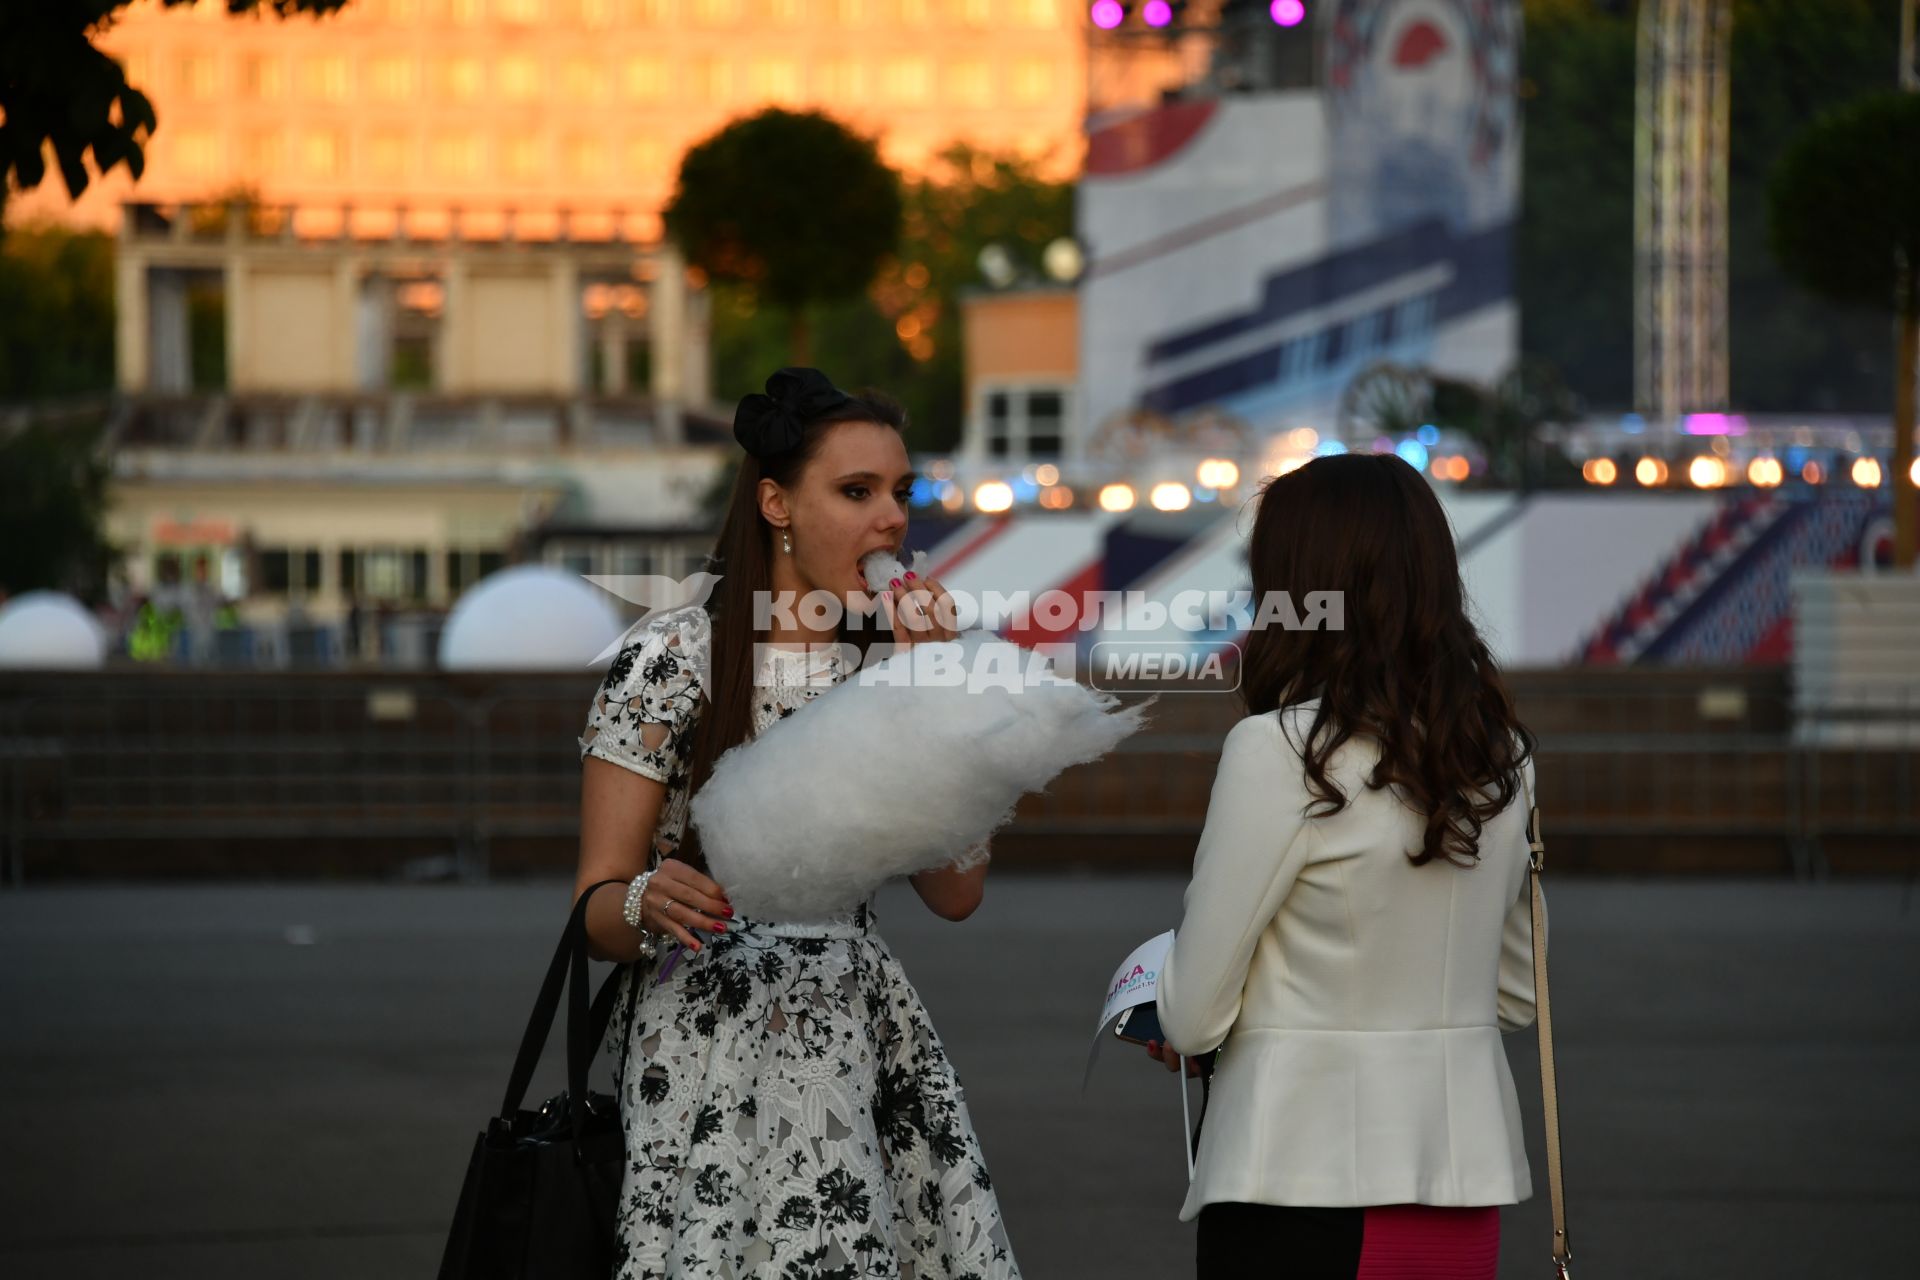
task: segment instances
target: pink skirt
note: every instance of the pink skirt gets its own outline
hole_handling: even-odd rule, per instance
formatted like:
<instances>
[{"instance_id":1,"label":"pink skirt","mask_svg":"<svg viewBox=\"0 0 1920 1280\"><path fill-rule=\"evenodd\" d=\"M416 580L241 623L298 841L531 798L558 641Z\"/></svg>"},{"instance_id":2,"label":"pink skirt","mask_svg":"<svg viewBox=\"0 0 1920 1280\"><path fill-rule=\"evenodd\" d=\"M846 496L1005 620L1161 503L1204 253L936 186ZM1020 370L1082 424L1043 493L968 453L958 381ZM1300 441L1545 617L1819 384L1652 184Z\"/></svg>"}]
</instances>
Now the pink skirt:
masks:
<instances>
[{"instance_id":1,"label":"pink skirt","mask_svg":"<svg viewBox=\"0 0 1920 1280\"><path fill-rule=\"evenodd\" d=\"M1500 1223L1498 1207L1465 1208L1403 1205L1356 1208L1329 1208L1236 1204L1208 1204L1199 1218L1198 1275L1204 1280L1214 1277L1286 1276L1287 1280L1496 1280Z\"/></svg>"}]
</instances>

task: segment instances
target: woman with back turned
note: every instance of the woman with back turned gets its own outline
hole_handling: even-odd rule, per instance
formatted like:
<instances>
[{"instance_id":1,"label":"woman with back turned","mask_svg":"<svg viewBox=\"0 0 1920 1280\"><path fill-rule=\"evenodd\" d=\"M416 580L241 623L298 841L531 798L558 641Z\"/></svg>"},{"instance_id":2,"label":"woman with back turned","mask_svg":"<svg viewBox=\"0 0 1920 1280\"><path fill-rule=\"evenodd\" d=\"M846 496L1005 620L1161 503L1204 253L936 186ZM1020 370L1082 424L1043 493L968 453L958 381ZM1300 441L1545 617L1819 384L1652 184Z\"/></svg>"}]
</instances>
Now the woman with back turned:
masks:
<instances>
[{"instance_id":1,"label":"woman with back turned","mask_svg":"<svg viewBox=\"0 0 1920 1280\"><path fill-rule=\"evenodd\" d=\"M1341 592L1340 628L1254 630L1244 656L1241 687L1248 714L1226 737L1179 929L1157 991L1165 1042L1148 1049L1175 1070L1184 1056L1217 1055L1184 1221L1198 1218L1198 1274L1239 1277L1278 1265L1291 1280L1385 1276L1440 1280L1492 1280L1497 1266L1499 1210L1531 1194L1516 1095L1500 1036L1534 1020L1526 828L1533 745L1466 610L1451 530L1433 492L1415 470L1393 455L1322 457L1270 483L1260 497L1249 551L1255 602L1282 591L1302 613L1307 592Z\"/></svg>"}]
</instances>

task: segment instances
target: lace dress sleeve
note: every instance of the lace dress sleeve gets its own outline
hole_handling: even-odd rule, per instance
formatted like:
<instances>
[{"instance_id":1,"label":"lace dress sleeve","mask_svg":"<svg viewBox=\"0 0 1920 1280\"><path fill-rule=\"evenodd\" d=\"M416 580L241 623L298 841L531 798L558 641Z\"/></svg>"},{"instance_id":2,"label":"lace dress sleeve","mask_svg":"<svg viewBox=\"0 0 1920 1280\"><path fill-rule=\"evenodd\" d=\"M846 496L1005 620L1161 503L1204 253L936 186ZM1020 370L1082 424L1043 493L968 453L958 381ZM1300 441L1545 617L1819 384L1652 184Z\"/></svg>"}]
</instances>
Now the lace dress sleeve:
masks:
<instances>
[{"instance_id":1,"label":"lace dress sleeve","mask_svg":"<svg viewBox=\"0 0 1920 1280\"><path fill-rule=\"evenodd\" d=\"M590 707L585 733L579 739L582 757L593 756L666 784L674 779L689 763L691 736L704 686L707 635L705 612L696 608L645 620L625 636Z\"/></svg>"}]
</instances>

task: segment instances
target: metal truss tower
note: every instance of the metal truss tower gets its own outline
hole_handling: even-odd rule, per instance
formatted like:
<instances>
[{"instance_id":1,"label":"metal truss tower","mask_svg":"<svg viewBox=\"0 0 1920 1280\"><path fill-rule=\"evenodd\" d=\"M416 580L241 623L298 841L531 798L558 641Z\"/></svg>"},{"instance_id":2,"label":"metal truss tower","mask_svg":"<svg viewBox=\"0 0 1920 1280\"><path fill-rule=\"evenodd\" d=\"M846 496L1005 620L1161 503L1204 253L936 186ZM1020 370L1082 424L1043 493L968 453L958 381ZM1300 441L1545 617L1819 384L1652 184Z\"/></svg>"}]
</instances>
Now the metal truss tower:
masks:
<instances>
[{"instance_id":1,"label":"metal truss tower","mask_svg":"<svg viewBox=\"0 0 1920 1280\"><path fill-rule=\"evenodd\" d=\"M1651 423L1672 429L1686 413L1725 410L1729 400L1727 269L1727 208L1731 0L1643 0L1639 13L1635 177L1635 406Z\"/></svg>"}]
</instances>

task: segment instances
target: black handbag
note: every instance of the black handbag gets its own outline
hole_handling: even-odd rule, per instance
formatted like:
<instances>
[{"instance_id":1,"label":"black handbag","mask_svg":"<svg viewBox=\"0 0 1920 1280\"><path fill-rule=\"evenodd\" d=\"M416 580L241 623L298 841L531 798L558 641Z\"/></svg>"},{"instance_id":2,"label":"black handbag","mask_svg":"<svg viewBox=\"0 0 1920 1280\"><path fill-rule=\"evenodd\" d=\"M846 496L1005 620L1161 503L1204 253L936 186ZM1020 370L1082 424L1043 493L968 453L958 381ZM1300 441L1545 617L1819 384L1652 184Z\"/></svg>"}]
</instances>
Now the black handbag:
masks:
<instances>
[{"instance_id":1,"label":"black handbag","mask_svg":"<svg viewBox=\"0 0 1920 1280\"><path fill-rule=\"evenodd\" d=\"M514 1065L501 1110L476 1139L438 1274L442 1280L605 1280L613 1273L618 1198L625 1165L624 1137L617 1098L586 1088L591 1061L607 1027L624 965L605 980L589 1008L585 913L590 894L617 879L590 885L576 903L541 988ZM550 1032L563 985L567 991L566 1090L531 1112L520 1107ZM637 973L629 995L629 1010L640 983Z\"/></svg>"}]
</instances>

